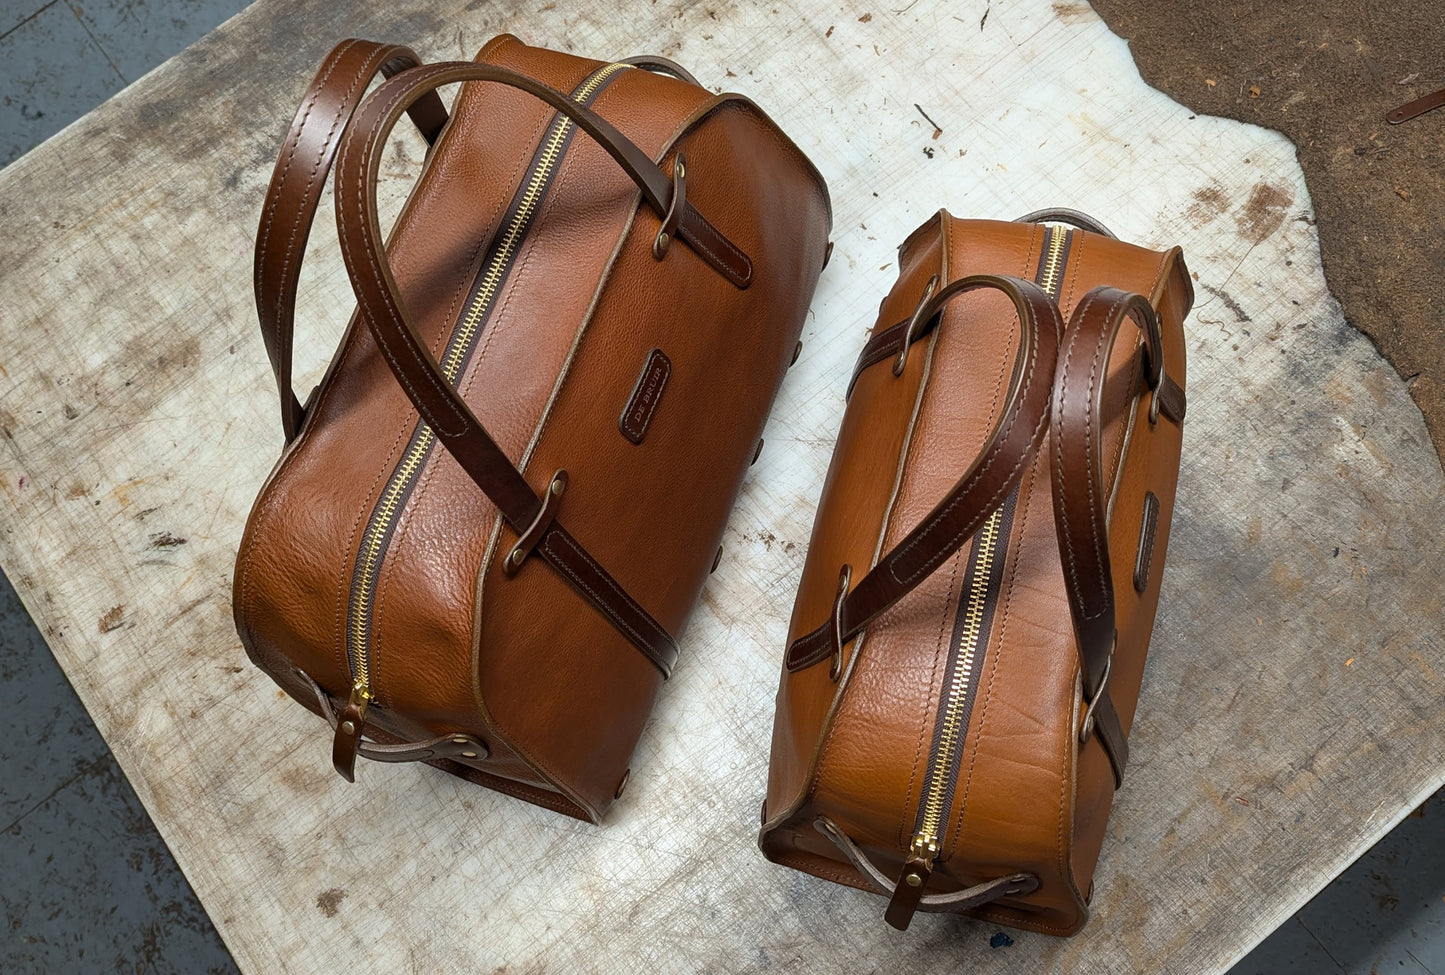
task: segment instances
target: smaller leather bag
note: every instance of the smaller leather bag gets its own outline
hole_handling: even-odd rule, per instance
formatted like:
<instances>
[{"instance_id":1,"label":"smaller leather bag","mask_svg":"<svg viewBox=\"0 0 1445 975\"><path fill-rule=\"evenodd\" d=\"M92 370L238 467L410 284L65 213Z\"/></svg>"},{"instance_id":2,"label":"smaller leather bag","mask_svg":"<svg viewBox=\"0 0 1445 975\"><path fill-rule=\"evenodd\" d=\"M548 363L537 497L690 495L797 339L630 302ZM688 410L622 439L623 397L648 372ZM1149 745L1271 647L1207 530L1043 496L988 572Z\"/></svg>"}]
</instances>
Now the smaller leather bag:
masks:
<instances>
[{"instance_id":1,"label":"smaller leather bag","mask_svg":"<svg viewBox=\"0 0 1445 975\"><path fill-rule=\"evenodd\" d=\"M284 450L254 504L236 562L234 620L250 659L311 712L339 774L352 781L358 756L382 762L424 761L470 781L593 822L626 785L630 758L708 573L773 399L791 360L827 250L830 204L819 172L759 108L741 95L710 93L674 63L650 56L606 63L526 45L506 34L486 43L475 61L422 65L408 48L357 40L343 42L323 62L282 146L257 232L255 288L262 331L280 389ZM358 308L326 375L303 406L291 390L293 308L306 238L334 158L337 230ZM375 193L388 135L405 111L430 145L424 169L384 247ZM465 82L448 112L435 89ZM390 78L365 95L374 74Z\"/></svg>"},{"instance_id":2,"label":"smaller leather bag","mask_svg":"<svg viewBox=\"0 0 1445 975\"><path fill-rule=\"evenodd\" d=\"M794 610L778 702L760 846L772 861L888 897L887 922L905 929L917 910L966 913L1020 928L1066 936L1083 926L1112 797L1128 766L1127 743L1156 609L1181 453L1185 368L1184 321L1194 296L1179 248L1162 253L1118 241L1095 221L1071 211L1046 211L1012 223L956 220L941 210L900 247L900 273L850 381L847 407L821 499ZM1057 217L1082 229L1036 222Z\"/></svg>"}]
</instances>

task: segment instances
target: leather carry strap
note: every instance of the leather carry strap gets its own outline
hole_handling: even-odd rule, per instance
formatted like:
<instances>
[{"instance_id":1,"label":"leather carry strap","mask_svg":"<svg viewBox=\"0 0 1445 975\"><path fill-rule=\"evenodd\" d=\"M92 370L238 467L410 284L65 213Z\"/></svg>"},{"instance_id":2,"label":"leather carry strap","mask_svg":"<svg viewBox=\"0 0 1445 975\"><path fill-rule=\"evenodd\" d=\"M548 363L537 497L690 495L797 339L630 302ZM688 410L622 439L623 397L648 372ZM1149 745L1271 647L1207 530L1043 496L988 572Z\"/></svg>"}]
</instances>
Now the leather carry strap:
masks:
<instances>
[{"instance_id":1,"label":"leather carry strap","mask_svg":"<svg viewBox=\"0 0 1445 975\"><path fill-rule=\"evenodd\" d=\"M530 551L536 551L667 676L678 656L674 638L556 521L552 489L545 505L445 378L410 321L383 249L376 200L377 176L385 141L404 110L444 85L468 81L487 81L508 85L543 100L595 139L637 184L648 204L708 263L740 289L750 284L752 268L749 258L722 236L691 204L683 203L679 214L673 204L684 200L680 162L672 180L630 140L590 109L526 76L485 64L450 62L419 67L385 83L361 105L339 155L336 188L337 220L343 255L364 319L401 386L447 450L493 502L511 528L531 541Z\"/></svg>"},{"instance_id":2,"label":"leather carry strap","mask_svg":"<svg viewBox=\"0 0 1445 975\"><path fill-rule=\"evenodd\" d=\"M937 291L912 319L915 334L902 338L907 344L938 326L944 306L956 296L980 289L997 289L1011 299L1023 328L1003 410L978 457L939 504L849 592L837 599L830 619L792 643L784 660L789 671L798 671L840 652L844 644L921 582L971 537L1018 485L1041 445L1046 431L1052 382L1062 324L1059 308L1037 284L1014 276L972 275L951 282Z\"/></svg>"},{"instance_id":3,"label":"leather carry strap","mask_svg":"<svg viewBox=\"0 0 1445 975\"><path fill-rule=\"evenodd\" d=\"M1117 236L1096 219L1086 213L1072 208L1055 207L1036 210L1017 218L1014 222L1029 222L1033 223L1054 222L1066 223L1081 229L1117 240Z\"/></svg>"},{"instance_id":4,"label":"leather carry strap","mask_svg":"<svg viewBox=\"0 0 1445 975\"><path fill-rule=\"evenodd\" d=\"M1186 407L1184 391L1167 374L1163 366L1162 333L1157 314L1144 296L1105 286L1092 289L1076 307L1069 324L1052 393L1051 459L1056 529L1081 664L1083 695L1088 707L1082 737L1097 730L1110 758L1117 784L1121 783L1128 756L1127 740L1106 688L1116 636L1114 590L1108 544L1107 509L1109 494L1103 482L1102 443L1102 397L1108 361L1124 322L1131 319L1144 333L1142 364L1145 384L1151 396L1150 427L1157 423L1161 414L1176 424L1182 424Z\"/></svg>"},{"instance_id":5,"label":"leather carry strap","mask_svg":"<svg viewBox=\"0 0 1445 975\"><path fill-rule=\"evenodd\" d=\"M924 895L919 898L917 909L927 911L964 911L1006 896L1026 895L1038 889L1040 883L1038 877L1032 873L1020 872L950 893ZM864 879L872 883L876 892L888 896L893 894L897 885L878 869L852 839L827 817L820 816L814 822L814 828L835 844Z\"/></svg>"},{"instance_id":6,"label":"leather carry strap","mask_svg":"<svg viewBox=\"0 0 1445 975\"><path fill-rule=\"evenodd\" d=\"M303 408L292 388L292 354L295 300L306 242L325 183L348 122L378 71L388 78L421 62L410 48L352 38L339 43L326 57L302 100L278 156L264 204L255 247L254 290L263 339L279 387L283 433L287 443L294 439L303 418ZM410 116L429 144L434 142L449 117L441 100L434 94L411 105Z\"/></svg>"}]
</instances>

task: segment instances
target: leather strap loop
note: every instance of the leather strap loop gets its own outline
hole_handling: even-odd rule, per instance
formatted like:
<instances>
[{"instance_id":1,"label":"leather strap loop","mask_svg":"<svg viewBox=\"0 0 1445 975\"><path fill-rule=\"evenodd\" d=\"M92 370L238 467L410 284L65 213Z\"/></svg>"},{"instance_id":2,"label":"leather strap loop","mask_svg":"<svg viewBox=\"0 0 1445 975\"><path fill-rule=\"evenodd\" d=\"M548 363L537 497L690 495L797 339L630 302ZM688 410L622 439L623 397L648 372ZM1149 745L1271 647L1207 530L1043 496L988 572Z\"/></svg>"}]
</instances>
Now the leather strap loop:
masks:
<instances>
[{"instance_id":1,"label":"leather strap loop","mask_svg":"<svg viewBox=\"0 0 1445 975\"><path fill-rule=\"evenodd\" d=\"M1100 222L1091 216L1076 209L1057 207L1037 210L1017 218L1014 222L1029 222L1033 223L1054 222L1066 223L1081 229L1117 240L1116 235Z\"/></svg>"},{"instance_id":2,"label":"leather strap loop","mask_svg":"<svg viewBox=\"0 0 1445 975\"><path fill-rule=\"evenodd\" d=\"M1037 284L1020 278L990 275L973 275L953 281L938 290L918 315L920 337L938 325L945 305L959 295L982 289L1000 290L1012 300L1021 324L1021 336L1004 407L979 456L939 504L862 578L843 601L837 614L841 640L846 642L915 587L974 534L1019 483L1038 450L1046 433L1051 387L1062 323L1057 306ZM784 660L789 671L798 671L830 656L835 630L832 618L792 643Z\"/></svg>"},{"instance_id":3,"label":"leather strap loop","mask_svg":"<svg viewBox=\"0 0 1445 975\"><path fill-rule=\"evenodd\" d=\"M363 319L400 384L443 445L496 506L510 527L522 535L536 520L542 504L525 479L448 382L411 324L384 251L376 201L377 176L385 141L404 110L442 85L468 81L488 81L507 85L540 98L596 139L635 181L651 206L664 215L672 187L660 168L604 119L566 96L528 77L486 64L451 62L420 67L384 84L363 102L338 156L336 207L342 251ZM678 654L674 638L554 519L545 528L535 550L667 676ZM751 278L751 264L687 203L678 223L677 233L740 288Z\"/></svg>"},{"instance_id":4,"label":"leather strap loop","mask_svg":"<svg viewBox=\"0 0 1445 975\"><path fill-rule=\"evenodd\" d=\"M1184 392L1164 371L1161 333L1157 315L1144 296L1109 287L1097 287L1084 296L1071 317L1052 392L1051 460L1056 531L1079 653L1084 698L1119 782L1127 762L1127 742L1105 686L1115 634L1115 596L1108 544L1107 497L1102 460L1103 387L1111 354L1124 322L1131 319L1144 333L1143 380L1155 402L1176 423L1182 422L1185 406Z\"/></svg>"},{"instance_id":5,"label":"leather strap loop","mask_svg":"<svg viewBox=\"0 0 1445 975\"><path fill-rule=\"evenodd\" d=\"M373 761L392 763L446 759L481 769L490 752L483 742L466 734L451 734L417 742L386 743L364 740L358 745L357 754ZM322 715L334 730L340 719L329 697L320 686L303 671L297 669L293 672L304 680L314 693Z\"/></svg>"},{"instance_id":6,"label":"leather strap loop","mask_svg":"<svg viewBox=\"0 0 1445 975\"><path fill-rule=\"evenodd\" d=\"M1019 872L949 893L922 895L916 909L926 911L962 911L977 907L1006 896L1026 895L1038 889L1040 880L1033 873ZM834 843L863 878L872 884L876 892L887 896L892 895L897 884L880 871L854 842L828 818L820 816L814 822L815 829Z\"/></svg>"},{"instance_id":7,"label":"leather strap loop","mask_svg":"<svg viewBox=\"0 0 1445 975\"><path fill-rule=\"evenodd\" d=\"M324 185L348 122L366 94L368 85L378 72L389 78L420 63L416 54L407 47L350 38L334 48L323 62L300 105L281 148L268 190L256 239L254 269L254 291L263 339L279 388L283 434L287 443L294 439L303 419L304 409L292 389L292 355L295 301L305 246ZM449 118L445 106L434 93L411 106L409 114L429 145L433 143Z\"/></svg>"}]
</instances>

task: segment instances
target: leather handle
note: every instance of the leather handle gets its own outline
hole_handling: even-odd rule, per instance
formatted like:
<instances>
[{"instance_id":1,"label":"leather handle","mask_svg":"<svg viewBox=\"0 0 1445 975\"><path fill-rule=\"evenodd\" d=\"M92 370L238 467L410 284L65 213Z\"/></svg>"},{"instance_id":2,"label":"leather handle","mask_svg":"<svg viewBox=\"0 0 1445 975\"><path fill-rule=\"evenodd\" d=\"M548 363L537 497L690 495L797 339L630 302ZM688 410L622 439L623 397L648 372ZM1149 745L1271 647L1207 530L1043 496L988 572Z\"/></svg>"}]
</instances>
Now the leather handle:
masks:
<instances>
[{"instance_id":1,"label":"leather handle","mask_svg":"<svg viewBox=\"0 0 1445 975\"><path fill-rule=\"evenodd\" d=\"M784 662L791 672L803 669L840 652L843 645L915 587L974 534L1019 483L1043 441L1047 426L1051 388L1063 322L1056 304L1037 284L1020 278L991 275L974 275L955 280L937 291L915 318L924 323L913 338L925 334L939 323L945 305L959 295L982 289L999 290L1011 299L1021 324L1021 337L1004 406L981 452L951 490L894 549L882 557L846 596L836 601L833 617L791 644Z\"/></svg>"},{"instance_id":2,"label":"leather handle","mask_svg":"<svg viewBox=\"0 0 1445 975\"><path fill-rule=\"evenodd\" d=\"M411 323L384 250L376 199L378 170L387 138L404 110L442 85L468 81L488 81L508 85L535 96L567 116L602 145L635 181L649 204L662 215L668 212L674 185L655 163L604 119L560 93L528 77L495 66L465 62L447 62L420 67L383 84L362 103L338 156L336 187L337 222L345 262L365 321L390 368L418 411L446 449L493 502L514 532L538 535L535 550L667 676L678 654L674 638L554 519L537 519L544 507L527 482L445 378ZM690 204L678 218L677 233L739 288L751 280L751 262L710 226Z\"/></svg>"},{"instance_id":3,"label":"leather handle","mask_svg":"<svg viewBox=\"0 0 1445 975\"><path fill-rule=\"evenodd\" d=\"M287 443L294 439L303 418L303 408L292 387L292 356L295 301L305 247L324 185L347 125L366 93L369 82L379 73L389 78L421 63L411 48L352 38L341 42L327 55L302 100L280 150L266 196L256 239L254 266L254 291L263 340L279 388L283 434ZM429 144L433 143L449 118L445 106L434 93L410 106L409 114Z\"/></svg>"},{"instance_id":4,"label":"leather handle","mask_svg":"<svg viewBox=\"0 0 1445 975\"><path fill-rule=\"evenodd\" d=\"M1104 383L1111 354L1125 321L1132 321L1144 332L1143 381L1152 398L1149 425L1151 429L1162 415L1178 425L1186 412L1184 392L1164 370L1161 327L1156 312L1144 296L1105 286L1090 290L1072 314L1052 393L1051 463L1056 531L1080 661L1083 694L1093 721L1086 716L1084 734L1097 731L1110 759L1118 785L1128 760L1127 738L1106 690L1115 638L1115 597L1108 540L1107 513L1109 493L1104 482L1102 451Z\"/></svg>"},{"instance_id":5,"label":"leather handle","mask_svg":"<svg viewBox=\"0 0 1445 975\"><path fill-rule=\"evenodd\" d=\"M668 58L658 55L640 55L622 59L622 62L651 72L671 75L676 78L698 87L702 87L700 82L688 71L676 62Z\"/></svg>"},{"instance_id":6,"label":"leather handle","mask_svg":"<svg viewBox=\"0 0 1445 975\"><path fill-rule=\"evenodd\" d=\"M1017 218L1014 222L1029 222L1033 223L1060 222L1116 240L1117 236L1098 220L1079 210L1063 207L1054 207L1033 211Z\"/></svg>"}]
</instances>

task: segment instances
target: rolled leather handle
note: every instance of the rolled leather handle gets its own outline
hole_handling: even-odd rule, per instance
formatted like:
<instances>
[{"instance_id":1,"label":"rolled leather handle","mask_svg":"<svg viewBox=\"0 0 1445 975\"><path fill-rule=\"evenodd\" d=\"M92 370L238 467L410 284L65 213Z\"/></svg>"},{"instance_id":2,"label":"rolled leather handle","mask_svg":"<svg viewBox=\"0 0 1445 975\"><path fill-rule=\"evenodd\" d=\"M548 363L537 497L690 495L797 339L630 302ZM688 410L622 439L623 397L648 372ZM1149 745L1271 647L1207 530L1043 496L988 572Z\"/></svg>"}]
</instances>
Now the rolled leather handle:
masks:
<instances>
[{"instance_id":1,"label":"rolled leather handle","mask_svg":"<svg viewBox=\"0 0 1445 975\"><path fill-rule=\"evenodd\" d=\"M790 671L798 671L841 652L842 645L918 585L982 526L1018 485L1043 440L1047 427L1050 394L1063 322L1056 304L1037 284L1020 278L979 274L958 279L940 288L913 319L923 323L917 334L901 341L912 341L936 326L946 304L959 295L982 289L1000 290L1012 301L1021 324L1021 336L1003 409L978 456L950 491L895 548L886 554L843 598L837 599L832 617L791 644L784 662Z\"/></svg>"}]
</instances>

